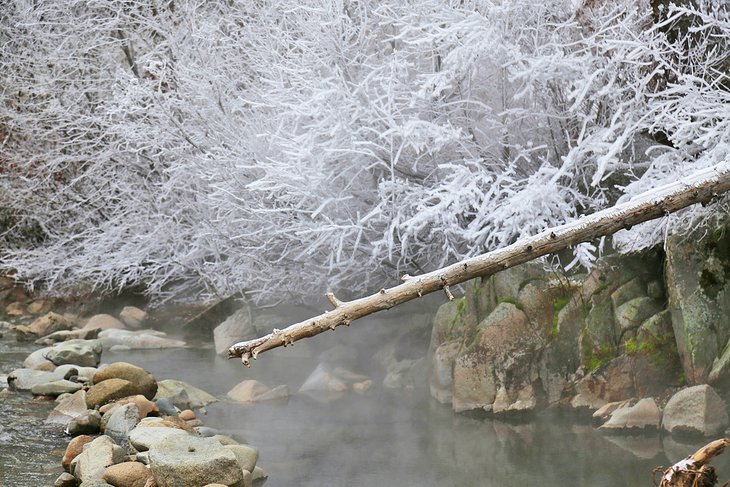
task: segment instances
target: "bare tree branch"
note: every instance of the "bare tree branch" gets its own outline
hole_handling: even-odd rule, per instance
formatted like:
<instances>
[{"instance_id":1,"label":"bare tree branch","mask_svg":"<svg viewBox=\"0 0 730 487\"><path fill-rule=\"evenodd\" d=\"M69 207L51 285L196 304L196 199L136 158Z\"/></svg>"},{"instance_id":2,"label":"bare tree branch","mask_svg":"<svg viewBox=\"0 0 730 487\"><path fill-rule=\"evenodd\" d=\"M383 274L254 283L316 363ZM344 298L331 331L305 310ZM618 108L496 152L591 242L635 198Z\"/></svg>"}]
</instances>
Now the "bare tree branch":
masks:
<instances>
[{"instance_id":1,"label":"bare tree branch","mask_svg":"<svg viewBox=\"0 0 730 487\"><path fill-rule=\"evenodd\" d=\"M598 237L611 235L620 230L644 222L664 216L697 203L706 204L719 195L730 190L730 163L724 162L716 166L698 172L685 179L648 192L634 199L561 226L551 228L531 237L522 239L509 246L465 260L420 276L404 276L405 283L388 289L382 289L376 294L348 302L339 301L331 292L326 295L335 308L323 314L256 339L237 343L229 348L229 358L241 357L244 365L250 366L250 358L256 358L259 353L282 346L287 346L303 338L313 336L341 325L348 325L353 321L364 316L393 307L426 294L442 289L449 295L448 287L478 277L484 277L534 259Z\"/></svg>"}]
</instances>

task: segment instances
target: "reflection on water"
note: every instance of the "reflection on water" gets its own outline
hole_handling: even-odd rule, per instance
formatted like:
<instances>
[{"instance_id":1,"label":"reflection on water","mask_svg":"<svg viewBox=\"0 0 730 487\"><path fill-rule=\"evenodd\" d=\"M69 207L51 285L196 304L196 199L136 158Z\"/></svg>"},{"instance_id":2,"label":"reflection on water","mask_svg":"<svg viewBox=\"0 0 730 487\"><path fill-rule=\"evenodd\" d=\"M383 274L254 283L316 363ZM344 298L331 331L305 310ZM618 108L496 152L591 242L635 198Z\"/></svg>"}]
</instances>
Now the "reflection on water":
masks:
<instances>
[{"instance_id":1,"label":"reflection on water","mask_svg":"<svg viewBox=\"0 0 730 487\"><path fill-rule=\"evenodd\" d=\"M417 486L421 487L542 485L547 487L572 485L611 486L650 486L653 467L667 465L695 451L704 441L684 444L665 436L604 436L585 424L577 424L563 417L545 414L530 423L508 422L454 415L449 409L431 400L424 392L395 392L376 387L365 396L351 394L330 403L297 394L287 401L245 406L224 401L208 406L205 423L260 448L260 464L269 472L268 486ZM318 363L315 359L296 357L298 348L273 351L261 356L251 369L216 356L210 346L180 350L105 353L103 362L125 360L149 369L158 379L173 378L184 380L224 399L227 391L241 380L255 378L271 386L286 384L295 392ZM15 394L0 400L0 487L49 486L61 471L60 461L67 439L54 427L43 426L43 420L54 403L38 403L28 394ZM33 347L5 342L6 346L0 355L0 375L19 365ZM722 481L730 477L730 454L721 455L715 462Z\"/></svg>"}]
</instances>

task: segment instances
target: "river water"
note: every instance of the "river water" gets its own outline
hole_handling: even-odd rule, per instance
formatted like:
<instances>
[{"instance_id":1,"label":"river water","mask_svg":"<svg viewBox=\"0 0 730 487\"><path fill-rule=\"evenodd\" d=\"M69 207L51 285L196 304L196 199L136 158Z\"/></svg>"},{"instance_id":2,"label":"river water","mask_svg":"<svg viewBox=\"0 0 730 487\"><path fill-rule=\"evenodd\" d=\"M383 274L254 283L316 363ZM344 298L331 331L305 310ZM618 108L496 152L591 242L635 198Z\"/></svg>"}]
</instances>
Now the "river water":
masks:
<instances>
[{"instance_id":1,"label":"river water","mask_svg":"<svg viewBox=\"0 0 730 487\"><path fill-rule=\"evenodd\" d=\"M558 414L543 414L528 422L504 421L453 414L448 407L436 403L422 390L396 392L376 386L366 395L349 394L331 401L297 394L286 401L248 405L233 404L225 400L225 393L240 381L254 378L273 386L285 383L295 392L317 364L317 359L296 354L297 348L272 351L262 356L247 370L240 363L216 356L211 346L203 344L195 348L157 351L136 351L104 354L103 362L126 361L145 367L159 379L171 378L184 380L217 396L222 400L206 407L205 424L254 445L261 451L259 464L269 472L268 487L339 486L499 486L651 486L651 472L657 465L668 465L689 454L705 442L680 443L657 434L644 436L605 436L586 424ZM55 428L43 426L43 420L54 403L34 401L30 395L15 393L0 400L0 487L49 486L60 472L60 459L67 439ZM20 364L32 347L0 341L0 375ZM715 461L722 481L730 476L730 455L726 454Z\"/></svg>"}]
</instances>

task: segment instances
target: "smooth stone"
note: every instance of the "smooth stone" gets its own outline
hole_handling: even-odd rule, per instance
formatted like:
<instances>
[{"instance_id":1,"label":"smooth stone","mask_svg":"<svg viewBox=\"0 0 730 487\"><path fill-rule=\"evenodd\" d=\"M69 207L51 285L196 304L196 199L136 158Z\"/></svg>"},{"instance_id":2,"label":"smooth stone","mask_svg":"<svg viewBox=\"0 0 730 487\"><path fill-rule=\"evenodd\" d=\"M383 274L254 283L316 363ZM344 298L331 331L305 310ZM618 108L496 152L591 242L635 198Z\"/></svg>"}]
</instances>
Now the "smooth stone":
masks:
<instances>
[{"instance_id":1,"label":"smooth stone","mask_svg":"<svg viewBox=\"0 0 730 487\"><path fill-rule=\"evenodd\" d=\"M168 416L174 416L178 414L178 410L169 398L159 398L155 400L155 402L161 414Z\"/></svg>"},{"instance_id":2,"label":"smooth stone","mask_svg":"<svg viewBox=\"0 0 730 487\"><path fill-rule=\"evenodd\" d=\"M256 466L252 472L252 480L253 484L259 485L263 483L268 478L268 474L262 467Z\"/></svg>"},{"instance_id":3,"label":"smooth stone","mask_svg":"<svg viewBox=\"0 0 730 487\"><path fill-rule=\"evenodd\" d=\"M141 395L135 395L118 400L112 403L107 404L99 408L100 413L105 414L108 412L113 412L113 410L125 404L134 403L138 408L140 420L151 414L157 415L159 412L157 405L153 402Z\"/></svg>"},{"instance_id":4,"label":"smooth stone","mask_svg":"<svg viewBox=\"0 0 730 487\"><path fill-rule=\"evenodd\" d=\"M102 482L102 478L103 474L108 467L123 461L124 455L122 448L115 444L112 439L106 436L100 436L86 445L83 450L70 464L70 472L84 484L90 484L94 482Z\"/></svg>"},{"instance_id":5,"label":"smooth stone","mask_svg":"<svg viewBox=\"0 0 730 487\"><path fill-rule=\"evenodd\" d=\"M183 438L168 438L156 443L151 447L149 455L152 472L159 487L173 487L205 485L211 483L220 483L227 486L243 487L243 472L234 453L213 439L190 436Z\"/></svg>"},{"instance_id":6,"label":"smooth stone","mask_svg":"<svg viewBox=\"0 0 730 487\"><path fill-rule=\"evenodd\" d=\"M244 306L236 311L225 320L213 329L214 347L217 354L222 355L226 354L229 347L234 343L250 339L257 338L258 334L253 321L253 316L251 310L248 306Z\"/></svg>"},{"instance_id":7,"label":"smooth stone","mask_svg":"<svg viewBox=\"0 0 730 487\"><path fill-rule=\"evenodd\" d=\"M241 468L250 472L253 471L258 459L258 450L248 445L225 445L225 448L233 451Z\"/></svg>"},{"instance_id":8,"label":"smooth stone","mask_svg":"<svg viewBox=\"0 0 730 487\"><path fill-rule=\"evenodd\" d=\"M57 313L50 312L45 315L40 317L33 321L30 325L26 326L20 325L15 328L16 334L19 341L31 341L43 336L47 335L60 330L67 330L73 328L74 324L71 320Z\"/></svg>"},{"instance_id":9,"label":"smooth stone","mask_svg":"<svg viewBox=\"0 0 730 487\"><path fill-rule=\"evenodd\" d=\"M46 420L47 423L56 424L60 424L65 427L71 420L84 414L88 410L86 402L86 393L83 389L74 393L65 399L59 402L57 406L53 409Z\"/></svg>"},{"instance_id":10,"label":"smooth stone","mask_svg":"<svg viewBox=\"0 0 730 487\"><path fill-rule=\"evenodd\" d=\"M64 472L54 481L53 487L77 487L78 482L76 478L72 475L70 473Z\"/></svg>"},{"instance_id":11,"label":"smooth stone","mask_svg":"<svg viewBox=\"0 0 730 487\"><path fill-rule=\"evenodd\" d=\"M65 433L72 436L96 434L100 432L101 416L97 410L86 410L88 411L70 420L70 421L66 427Z\"/></svg>"},{"instance_id":12,"label":"smooth stone","mask_svg":"<svg viewBox=\"0 0 730 487\"><path fill-rule=\"evenodd\" d=\"M214 428L210 427L202 426L200 426L193 429L202 437L212 437L216 436L220 434L220 431Z\"/></svg>"},{"instance_id":13,"label":"smooth stone","mask_svg":"<svg viewBox=\"0 0 730 487\"><path fill-rule=\"evenodd\" d=\"M220 434L218 434L211 437L211 438L215 439L221 443L221 445L235 445L240 444L239 442L229 436Z\"/></svg>"},{"instance_id":14,"label":"smooth stone","mask_svg":"<svg viewBox=\"0 0 730 487\"><path fill-rule=\"evenodd\" d=\"M662 423L662 428L673 434L683 435L712 436L721 434L729 424L729 420L725 403L711 386L705 384L682 389L672 396L665 407Z\"/></svg>"},{"instance_id":15,"label":"smooth stone","mask_svg":"<svg viewBox=\"0 0 730 487\"><path fill-rule=\"evenodd\" d=\"M50 351L51 347L44 347L33 352L27 356L23 363L23 367L30 369L52 371L56 366L49 360L45 356L48 351Z\"/></svg>"},{"instance_id":16,"label":"smooth stone","mask_svg":"<svg viewBox=\"0 0 730 487\"><path fill-rule=\"evenodd\" d=\"M105 349L110 349L115 346L125 346L131 349L152 349L175 348L182 348L188 346L184 341L167 338L164 333L153 330L139 330L135 331L114 329L110 329L99 332L99 337Z\"/></svg>"},{"instance_id":17,"label":"smooth stone","mask_svg":"<svg viewBox=\"0 0 730 487\"><path fill-rule=\"evenodd\" d=\"M8 376L7 380L9 389L17 391L30 391L33 386L54 381L62 378L57 373L53 372L33 370L34 369L20 368L12 371Z\"/></svg>"},{"instance_id":18,"label":"smooth stone","mask_svg":"<svg viewBox=\"0 0 730 487\"><path fill-rule=\"evenodd\" d=\"M89 408L94 408L116 400L137 394L135 386L130 382L124 379L110 378L98 384L93 385L87 392L87 404Z\"/></svg>"},{"instance_id":19,"label":"smooth stone","mask_svg":"<svg viewBox=\"0 0 730 487\"><path fill-rule=\"evenodd\" d=\"M196 409L217 401L217 398L206 392L182 381L169 379L158 382L158 390L155 399L168 398L177 407L181 409Z\"/></svg>"},{"instance_id":20,"label":"smooth stone","mask_svg":"<svg viewBox=\"0 0 730 487\"><path fill-rule=\"evenodd\" d=\"M184 437L191 436L190 433L180 429L157 426L147 427L140 427L138 426L129 433L129 440L131 444L136 450L141 452L149 450L151 446L164 439L171 437Z\"/></svg>"},{"instance_id":21,"label":"smooth stone","mask_svg":"<svg viewBox=\"0 0 730 487\"><path fill-rule=\"evenodd\" d=\"M99 329L91 330L77 329L75 330L61 330L42 337L35 341L36 344L43 345L51 345L60 342L72 340L92 340L98 338Z\"/></svg>"},{"instance_id":22,"label":"smooth stone","mask_svg":"<svg viewBox=\"0 0 730 487\"><path fill-rule=\"evenodd\" d=\"M104 330L111 329L124 329L125 327L123 322L112 316L107 314L98 314L91 317L86 323L83 329L88 330L100 329Z\"/></svg>"},{"instance_id":23,"label":"smooth stone","mask_svg":"<svg viewBox=\"0 0 730 487\"><path fill-rule=\"evenodd\" d=\"M121 311L119 317L120 319L127 327L136 329L140 327L145 320L147 319L148 315L147 313L139 308L132 306L125 306Z\"/></svg>"},{"instance_id":24,"label":"smooth stone","mask_svg":"<svg viewBox=\"0 0 730 487\"><path fill-rule=\"evenodd\" d=\"M155 395L157 391L157 383L152 374L142 368L126 362L116 362L99 369L93 377L93 384L99 384L109 379L114 378L127 380L133 385L136 390L134 395L140 394L148 399L152 399Z\"/></svg>"},{"instance_id":25,"label":"smooth stone","mask_svg":"<svg viewBox=\"0 0 730 487\"><path fill-rule=\"evenodd\" d=\"M56 367L55 372L61 377L66 378L71 372L80 378L82 377L87 380L90 384L97 370L95 367L85 367L72 364L64 364Z\"/></svg>"},{"instance_id":26,"label":"smooth stone","mask_svg":"<svg viewBox=\"0 0 730 487\"><path fill-rule=\"evenodd\" d=\"M653 398L644 398L639 401L633 406L622 407L618 408L612 413L610 417L599 429L604 430L621 430L640 429L644 430L653 429L658 429L660 424L662 415Z\"/></svg>"},{"instance_id":27,"label":"smooth stone","mask_svg":"<svg viewBox=\"0 0 730 487\"><path fill-rule=\"evenodd\" d=\"M31 388L32 395L41 396L39 395L56 397L65 393L74 393L82 388L82 384L66 380L57 380L59 381L54 381L43 384L37 384Z\"/></svg>"},{"instance_id":28,"label":"smooth stone","mask_svg":"<svg viewBox=\"0 0 730 487\"><path fill-rule=\"evenodd\" d=\"M139 411L135 403L128 403L121 406L114 411L106 422L104 433L115 441L115 443L123 447L127 451L131 452L129 441L129 434L136 426L140 422Z\"/></svg>"},{"instance_id":29,"label":"smooth stone","mask_svg":"<svg viewBox=\"0 0 730 487\"><path fill-rule=\"evenodd\" d=\"M46 358L56 365L73 364L72 365L97 367L101 359L102 347L100 342L96 340L71 340L54 345L46 354Z\"/></svg>"},{"instance_id":30,"label":"smooth stone","mask_svg":"<svg viewBox=\"0 0 730 487\"><path fill-rule=\"evenodd\" d=\"M195 414L192 410L188 409L185 410L180 412L178 416L183 420L188 421L196 419L196 415Z\"/></svg>"},{"instance_id":31,"label":"smooth stone","mask_svg":"<svg viewBox=\"0 0 730 487\"><path fill-rule=\"evenodd\" d=\"M62 459L62 466L64 470L69 471L71 462L83 451L83 447L95 439L95 436L85 435L79 435L70 440L67 446Z\"/></svg>"},{"instance_id":32,"label":"smooth stone","mask_svg":"<svg viewBox=\"0 0 730 487\"><path fill-rule=\"evenodd\" d=\"M116 487L144 487L147 482L152 476L151 470L143 464L138 462L123 462L108 467L104 472L102 479L108 483Z\"/></svg>"}]
</instances>

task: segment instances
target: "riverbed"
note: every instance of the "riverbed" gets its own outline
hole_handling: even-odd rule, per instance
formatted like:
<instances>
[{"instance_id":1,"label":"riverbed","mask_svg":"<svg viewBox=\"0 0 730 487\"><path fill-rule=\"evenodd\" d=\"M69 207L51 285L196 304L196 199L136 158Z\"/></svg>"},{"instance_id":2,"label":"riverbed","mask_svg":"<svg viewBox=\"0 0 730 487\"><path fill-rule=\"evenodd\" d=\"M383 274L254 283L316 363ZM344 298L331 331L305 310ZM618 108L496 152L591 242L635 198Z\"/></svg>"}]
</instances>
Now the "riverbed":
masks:
<instances>
[{"instance_id":1,"label":"riverbed","mask_svg":"<svg viewBox=\"0 0 730 487\"><path fill-rule=\"evenodd\" d=\"M260 450L260 464L269 473L268 487L311 486L471 486L538 485L554 487L569 485L614 486L650 486L653 467L671 464L703 444L701 440L685 444L657 434L640 436L605 436L584 421L558 414L543 414L529 421L506 421L457 415L428 397L426 390L395 391L376 386L363 396L351 392L340 397L312 397L296 394L288 400L250 405L235 404L225 400L225 392L244 379L257 379L271 386L286 384L295 392L318 363L316 358L297 355L297 348L280 350L262 356L250 370L216 355L208 343L185 349L104 353L103 362L126 361L145 367L159 379L182 379L215 395L222 400L208 406L202 418L206 425L248 442ZM43 420L55 403L35 401L30 394L13 393L0 401L0 486L13 487L51 485L61 471L60 460L67 440L57 428L43 425ZM5 374L18 365L35 346L5 340L0 344L0 373ZM715 461L722 482L730 476L730 456L726 454Z\"/></svg>"}]
</instances>

